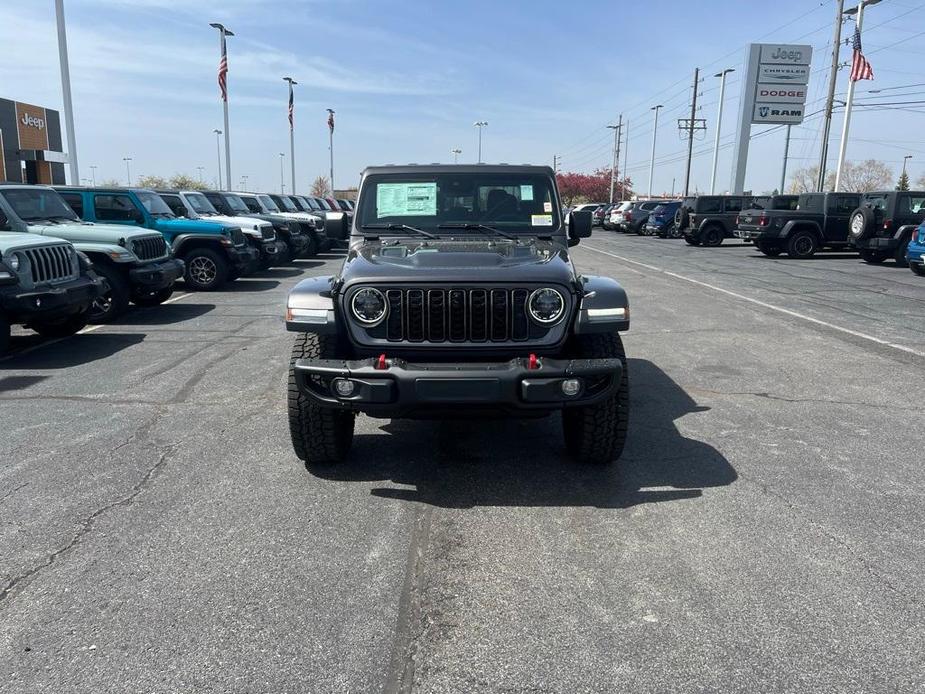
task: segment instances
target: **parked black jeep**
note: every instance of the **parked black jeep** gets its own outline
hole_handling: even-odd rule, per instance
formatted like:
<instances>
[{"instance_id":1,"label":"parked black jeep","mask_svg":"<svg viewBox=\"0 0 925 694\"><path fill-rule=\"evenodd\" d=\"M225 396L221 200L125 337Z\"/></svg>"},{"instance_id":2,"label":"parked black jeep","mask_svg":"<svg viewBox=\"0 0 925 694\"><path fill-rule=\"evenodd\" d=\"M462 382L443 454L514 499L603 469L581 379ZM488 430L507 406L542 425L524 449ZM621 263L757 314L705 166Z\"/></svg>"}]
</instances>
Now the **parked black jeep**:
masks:
<instances>
[{"instance_id":1,"label":"parked black jeep","mask_svg":"<svg viewBox=\"0 0 925 694\"><path fill-rule=\"evenodd\" d=\"M740 224L750 225L757 222L765 210L796 210L798 205L799 195L779 195L755 196L750 200L747 208L740 213L736 220L736 227L733 232L734 237L747 242L751 241L747 232L740 230Z\"/></svg>"},{"instance_id":2,"label":"parked black jeep","mask_svg":"<svg viewBox=\"0 0 925 694\"><path fill-rule=\"evenodd\" d=\"M737 195L702 195L685 198L675 214L675 224L688 244L696 246L720 246L725 238L732 238L736 225L736 219L743 209L748 208L753 196Z\"/></svg>"},{"instance_id":3,"label":"parked black jeep","mask_svg":"<svg viewBox=\"0 0 925 694\"><path fill-rule=\"evenodd\" d=\"M908 265L906 252L913 233L925 219L925 191L887 191L864 193L861 199L860 207L852 213L849 225L851 244L858 249L863 260L869 263L880 263L892 257L899 266L904 267Z\"/></svg>"},{"instance_id":4,"label":"parked black jeep","mask_svg":"<svg viewBox=\"0 0 925 694\"><path fill-rule=\"evenodd\" d=\"M811 257L822 248L840 249L848 246L848 218L861 200L858 193L829 193L805 193L800 195L795 210L763 210L759 213L746 215L740 219L738 227L740 233L748 240L752 241L760 252L768 256L777 256L784 252L792 258L803 259Z\"/></svg>"},{"instance_id":5,"label":"parked black jeep","mask_svg":"<svg viewBox=\"0 0 925 694\"><path fill-rule=\"evenodd\" d=\"M286 328L298 333L291 358L288 407L291 437L296 454L309 465L341 462L349 452L357 413L386 418L545 416L561 410L567 449L577 460L605 464L619 457L626 439L629 403L626 359L619 333L630 327L627 294L614 279L577 274L567 249L591 234L591 212L580 211L563 218L553 171L549 167L493 165L432 165L370 168L364 171L346 259L337 275L303 280L288 296Z\"/></svg>"}]
</instances>

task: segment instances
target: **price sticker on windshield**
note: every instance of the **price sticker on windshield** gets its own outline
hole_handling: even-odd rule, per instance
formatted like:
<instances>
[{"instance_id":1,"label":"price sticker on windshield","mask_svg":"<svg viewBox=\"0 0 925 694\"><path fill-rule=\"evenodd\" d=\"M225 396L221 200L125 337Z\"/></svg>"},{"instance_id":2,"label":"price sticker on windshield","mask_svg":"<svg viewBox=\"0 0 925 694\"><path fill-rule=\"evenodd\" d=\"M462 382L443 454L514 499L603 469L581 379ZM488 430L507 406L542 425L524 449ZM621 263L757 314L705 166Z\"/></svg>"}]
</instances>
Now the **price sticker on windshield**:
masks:
<instances>
[{"instance_id":1,"label":"price sticker on windshield","mask_svg":"<svg viewBox=\"0 0 925 694\"><path fill-rule=\"evenodd\" d=\"M531 226L552 226L553 222L552 219L552 215L542 214L544 215L531 215Z\"/></svg>"}]
</instances>

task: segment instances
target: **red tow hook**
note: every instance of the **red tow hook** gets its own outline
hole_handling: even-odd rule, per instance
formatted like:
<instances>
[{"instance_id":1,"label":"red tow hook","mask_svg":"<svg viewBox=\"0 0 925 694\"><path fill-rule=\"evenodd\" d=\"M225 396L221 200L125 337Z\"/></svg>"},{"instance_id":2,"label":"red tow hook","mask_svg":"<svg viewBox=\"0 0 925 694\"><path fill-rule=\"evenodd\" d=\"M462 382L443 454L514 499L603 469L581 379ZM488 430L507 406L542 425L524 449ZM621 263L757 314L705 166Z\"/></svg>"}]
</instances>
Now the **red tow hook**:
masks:
<instances>
[{"instance_id":1,"label":"red tow hook","mask_svg":"<svg viewBox=\"0 0 925 694\"><path fill-rule=\"evenodd\" d=\"M381 370L385 370L387 367L387 363L386 356L383 352L378 358L374 369Z\"/></svg>"},{"instance_id":2,"label":"red tow hook","mask_svg":"<svg viewBox=\"0 0 925 694\"><path fill-rule=\"evenodd\" d=\"M534 353L530 353L528 361L528 370L535 370L540 368L540 363L538 357Z\"/></svg>"}]
</instances>

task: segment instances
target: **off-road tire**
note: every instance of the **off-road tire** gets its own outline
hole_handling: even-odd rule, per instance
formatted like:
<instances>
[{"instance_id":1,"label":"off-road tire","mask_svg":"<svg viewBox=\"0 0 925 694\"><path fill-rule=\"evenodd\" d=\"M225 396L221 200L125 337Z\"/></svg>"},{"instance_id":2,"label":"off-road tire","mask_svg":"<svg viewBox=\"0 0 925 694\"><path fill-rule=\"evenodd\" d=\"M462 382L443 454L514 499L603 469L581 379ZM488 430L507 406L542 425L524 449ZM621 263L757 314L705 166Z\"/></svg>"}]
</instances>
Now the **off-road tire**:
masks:
<instances>
[{"instance_id":1,"label":"off-road tire","mask_svg":"<svg viewBox=\"0 0 925 694\"><path fill-rule=\"evenodd\" d=\"M678 229L684 229L688 226L690 215L689 211L683 207L682 207L677 210L676 211L674 219L675 225Z\"/></svg>"},{"instance_id":2,"label":"off-road tire","mask_svg":"<svg viewBox=\"0 0 925 694\"><path fill-rule=\"evenodd\" d=\"M96 324L108 323L126 311L130 303L131 289L124 272L118 268L105 262L101 262L94 265L94 272L106 280L109 286L108 292L94 301L89 308L88 315L89 322Z\"/></svg>"},{"instance_id":3,"label":"off-road tire","mask_svg":"<svg viewBox=\"0 0 925 694\"><path fill-rule=\"evenodd\" d=\"M174 291L173 286L169 286L160 289L137 293L133 296L132 301L136 306L143 307L150 307L160 305L169 299L172 295Z\"/></svg>"},{"instance_id":4,"label":"off-road tire","mask_svg":"<svg viewBox=\"0 0 925 694\"><path fill-rule=\"evenodd\" d=\"M89 319L89 312L85 311L65 318L45 322L31 323L27 326L40 335L46 338L59 338L68 337L75 334L87 326Z\"/></svg>"},{"instance_id":5,"label":"off-road tire","mask_svg":"<svg viewBox=\"0 0 925 694\"><path fill-rule=\"evenodd\" d=\"M900 242L899 246L894 250L893 259L898 267L907 267L909 263L906 257L909 244L909 239Z\"/></svg>"},{"instance_id":6,"label":"off-road tire","mask_svg":"<svg viewBox=\"0 0 925 694\"><path fill-rule=\"evenodd\" d=\"M317 255L319 251L319 244L316 236L313 231L308 231L306 234L307 244L301 253L300 258L311 258Z\"/></svg>"},{"instance_id":7,"label":"off-road tire","mask_svg":"<svg viewBox=\"0 0 925 694\"><path fill-rule=\"evenodd\" d=\"M184 276L185 283L190 290L199 291L213 291L219 289L231 278L231 274L228 261L217 252L209 248L194 248L183 256L185 265Z\"/></svg>"},{"instance_id":8,"label":"off-road tire","mask_svg":"<svg viewBox=\"0 0 925 694\"><path fill-rule=\"evenodd\" d=\"M792 258L797 259L807 259L813 256L819 248L817 236L812 232L807 230L798 230L791 234L787 242L787 255Z\"/></svg>"},{"instance_id":9,"label":"off-road tire","mask_svg":"<svg viewBox=\"0 0 925 694\"><path fill-rule=\"evenodd\" d=\"M9 345L11 332L11 326L7 318L0 313L0 356L7 351Z\"/></svg>"},{"instance_id":10,"label":"off-road tire","mask_svg":"<svg viewBox=\"0 0 925 694\"><path fill-rule=\"evenodd\" d=\"M722 228L716 224L712 224L702 230L700 236L702 245L708 247L715 247L719 246L723 243L724 235Z\"/></svg>"},{"instance_id":11,"label":"off-road tire","mask_svg":"<svg viewBox=\"0 0 925 694\"><path fill-rule=\"evenodd\" d=\"M336 336L320 335L313 333L301 333L295 339L291 357L288 382L288 415L291 438L295 453L308 467L314 465L331 465L342 463L346 458L353 440L355 420L354 412L322 407L308 395L301 392L297 383L294 365L299 358L330 359L343 358Z\"/></svg>"},{"instance_id":12,"label":"off-road tire","mask_svg":"<svg viewBox=\"0 0 925 694\"><path fill-rule=\"evenodd\" d=\"M909 263L909 267L914 274L921 277L925 277L925 265L913 263ZM2 323L0 323L0 330L2 330ZM0 333L0 340L2 340L2 333Z\"/></svg>"},{"instance_id":13,"label":"off-road tire","mask_svg":"<svg viewBox=\"0 0 925 694\"><path fill-rule=\"evenodd\" d=\"M697 238L687 235L685 235L684 238L685 242L692 246L701 246L701 241Z\"/></svg>"},{"instance_id":14,"label":"off-road tire","mask_svg":"<svg viewBox=\"0 0 925 694\"><path fill-rule=\"evenodd\" d=\"M861 249L859 252L861 259L868 264L878 264L882 263L886 260L887 256L884 252L870 249Z\"/></svg>"},{"instance_id":15,"label":"off-road tire","mask_svg":"<svg viewBox=\"0 0 925 694\"><path fill-rule=\"evenodd\" d=\"M781 255L783 251L782 247L776 246L769 246L762 243L756 242L755 246L757 250L766 256L771 257L777 257Z\"/></svg>"},{"instance_id":16,"label":"off-road tire","mask_svg":"<svg viewBox=\"0 0 925 694\"><path fill-rule=\"evenodd\" d=\"M562 413L563 430L566 447L570 455L577 461L585 464L606 465L618 459L623 451L627 435L629 416L629 390L627 362L623 345L618 333L608 333L576 336L573 350L576 358L619 358L624 365L620 385L606 399L594 405L564 409Z\"/></svg>"},{"instance_id":17,"label":"off-road tire","mask_svg":"<svg viewBox=\"0 0 925 694\"><path fill-rule=\"evenodd\" d=\"M853 212L849 218L849 239L856 244L872 235L876 224L876 215L873 209L869 207L860 207Z\"/></svg>"}]
</instances>

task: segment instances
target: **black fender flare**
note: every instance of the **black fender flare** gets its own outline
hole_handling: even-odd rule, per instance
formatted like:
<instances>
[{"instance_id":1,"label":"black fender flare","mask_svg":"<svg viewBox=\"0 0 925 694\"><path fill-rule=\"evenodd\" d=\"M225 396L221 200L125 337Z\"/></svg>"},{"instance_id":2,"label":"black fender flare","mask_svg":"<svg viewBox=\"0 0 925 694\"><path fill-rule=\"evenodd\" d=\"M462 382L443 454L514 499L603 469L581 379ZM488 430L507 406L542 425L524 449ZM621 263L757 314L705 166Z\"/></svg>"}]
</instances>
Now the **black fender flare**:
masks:
<instances>
[{"instance_id":1,"label":"black fender flare","mask_svg":"<svg viewBox=\"0 0 925 694\"><path fill-rule=\"evenodd\" d=\"M184 249L198 245L194 242L201 242L206 245L210 246L214 245L220 250L226 250L227 246L223 242L223 240L230 240L229 237L218 234L185 233L177 235L171 243L174 254L179 257L184 253Z\"/></svg>"},{"instance_id":2,"label":"black fender flare","mask_svg":"<svg viewBox=\"0 0 925 694\"><path fill-rule=\"evenodd\" d=\"M790 220L784 225L779 234L779 238L786 240L790 235L796 231L809 230L813 232L821 245L824 241L824 237L821 228L818 223L812 220Z\"/></svg>"},{"instance_id":3,"label":"black fender flare","mask_svg":"<svg viewBox=\"0 0 925 694\"><path fill-rule=\"evenodd\" d=\"M582 279L583 292L580 298L578 310L574 325L574 333L579 334L625 331L629 329L630 321L629 301L626 291L616 280L606 277L584 275Z\"/></svg>"}]
</instances>

